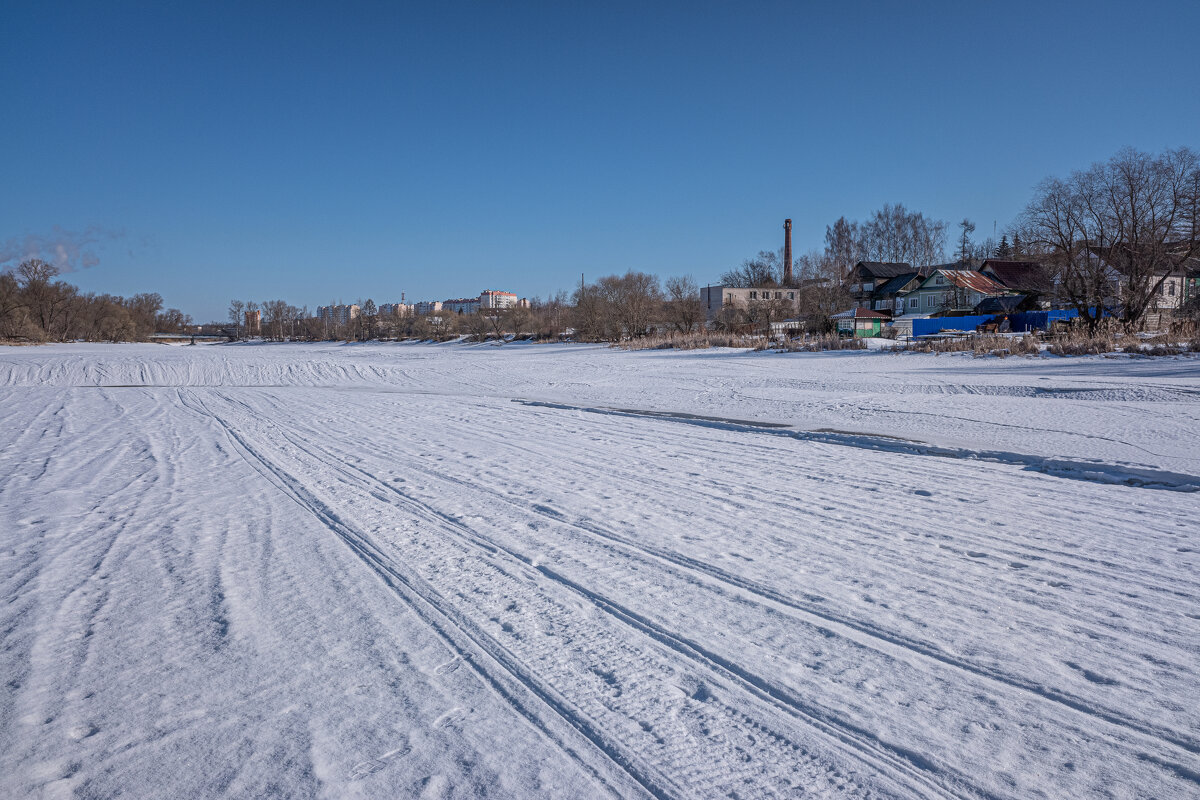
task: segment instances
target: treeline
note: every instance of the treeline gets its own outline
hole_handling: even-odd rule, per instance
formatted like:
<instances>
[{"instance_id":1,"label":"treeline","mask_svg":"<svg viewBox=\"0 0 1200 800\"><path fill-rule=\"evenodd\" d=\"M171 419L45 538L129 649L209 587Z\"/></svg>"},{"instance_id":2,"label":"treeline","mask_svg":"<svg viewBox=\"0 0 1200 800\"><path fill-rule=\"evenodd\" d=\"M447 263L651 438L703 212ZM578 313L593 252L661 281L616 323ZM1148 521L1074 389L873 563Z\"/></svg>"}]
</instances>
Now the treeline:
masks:
<instances>
[{"instance_id":1,"label":"treeline","mask_svg":"<svg viewBox=\"0 0 1200 800\"><path fill-rule=\"evenodd\" d=\"M163 298L155 293L141 293L128 298L106 294L82 293L74 286L57 278L60 272L55 266L39 259L30 259L0 274L0 340L37 342L78 340L115 342L144 340L157 332L183 333L192 323L191 318L176 309L163 309Z\"/></svg>"},{"instance_id":2,"label":"treeline","mask_svg":"<svg viewBox=\"0 0 1200 800\"><path fill-rule=\"evenodd\" d=\"M560 292L549 298L533 298L528 304L461 314L444 310L426 315L381 313L371 298L358 303L360 315L344 321L321 317L282 301L232 301L227 329L239 336L258 336L273 340L319 341L324 340L359 341L403 339L444 340L465 336L477 341L512 335L539 340L572 339L576 341L613 342L664 334L690 334L705 330L708 318L699 286L691 276L671 276L664 281L654 274L632 271L583 283L572 293ZM846 308L851 299L839 282L813 281L793 288L791 299L772 297L737 305L727 305L712 319L711 327L732 333L761 329L784 319L799 319L799 327L822 334L833 329L829 316ZM261 312L261 329L247 331L244 324L245 312Z\"/></svg>"}]
</instances>

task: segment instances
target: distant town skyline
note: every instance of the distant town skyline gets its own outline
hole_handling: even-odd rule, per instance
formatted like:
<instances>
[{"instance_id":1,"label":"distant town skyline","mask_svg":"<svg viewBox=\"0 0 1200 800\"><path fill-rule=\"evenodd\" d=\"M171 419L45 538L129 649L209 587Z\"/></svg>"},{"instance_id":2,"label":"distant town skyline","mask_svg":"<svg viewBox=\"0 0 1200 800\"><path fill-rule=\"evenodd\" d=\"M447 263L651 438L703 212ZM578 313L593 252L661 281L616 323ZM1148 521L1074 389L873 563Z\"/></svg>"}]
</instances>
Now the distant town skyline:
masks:
<instances>
[{"instance_id":1,"label":"distant town skyline","mask_svg":"<svg viewBox=\"0 0 1200 800\"><path fill-rule=\"evenodd\" d=\"M860 220L885 203L900 203L953 225L967 216L982 240L1011 222L1043 178L1086 167L1127 145L1147 150L1200 145L1194 34L1200 19L1196 3L1010 3L991 8L944 3L920 6L752 4L613 4L584 8L540 4L360 6L202 4L119 8L96 4L15 2L6 6L0 82L9 123L2 128L6 191L0 194L0 259L5 267L33 254L61 264L81 290L129 295L152 290L199 321L226 318L229 299L282 299L312 308L333 302L445 300L485 286L538 297L629 268L706 283L759 250L781 247L783 219L792 218L796 255L821 247L825 227L841 216Z\"/></svg>"}]
</instances>

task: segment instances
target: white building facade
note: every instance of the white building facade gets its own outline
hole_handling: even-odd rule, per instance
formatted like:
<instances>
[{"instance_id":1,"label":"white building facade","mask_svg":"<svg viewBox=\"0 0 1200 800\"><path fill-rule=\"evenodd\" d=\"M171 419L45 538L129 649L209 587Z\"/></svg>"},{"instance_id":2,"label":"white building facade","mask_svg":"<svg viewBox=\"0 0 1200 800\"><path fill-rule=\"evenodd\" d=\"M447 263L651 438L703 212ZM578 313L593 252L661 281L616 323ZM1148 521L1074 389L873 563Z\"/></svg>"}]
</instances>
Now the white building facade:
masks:
<instances>
[{"instance_id":1,"label":"white building facade","mask_svg":"<svg viewBox=\"0 0 1200 800\"><path fill-rule=\"evenodd\" d=\"M317 308L317 317L327 322L338 324L347 324L352 320L360 316L361 310L357 304L352 304L348 305L341 305L321 306Z\"/></svg>"}]
</instances>

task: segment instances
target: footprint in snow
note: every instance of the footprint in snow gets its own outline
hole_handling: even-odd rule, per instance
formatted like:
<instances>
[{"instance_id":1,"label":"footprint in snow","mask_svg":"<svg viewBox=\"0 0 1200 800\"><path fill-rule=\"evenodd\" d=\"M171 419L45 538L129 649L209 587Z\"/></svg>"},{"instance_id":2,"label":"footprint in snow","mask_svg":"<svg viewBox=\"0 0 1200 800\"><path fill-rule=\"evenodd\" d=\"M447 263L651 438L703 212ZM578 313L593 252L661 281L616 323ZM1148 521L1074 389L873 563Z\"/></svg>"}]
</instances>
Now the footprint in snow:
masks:
<instances>
[{"instance_id":1,"label":"footprint in snow","mask_svg":"<svg viewBox=\"0 0 1200 800\"><path fill-rule=\"evenodd\" d=\"M458 727L465 720L469 713L468 711L460 707L456 707L442 715L433 723L433 727L439 729L443 729L451 727Z\"/></svg>"},{"instance_id":2,"label":"footprint in snow","mask_svg":"<svg viewBox=\"0 0 1200 800\"><path fill-rule=\"evenodd\" d=\"M460 655L447 662L437 667L434 672L439 676L445 675L453 672L465 663L468 657L464 655Z\"/></svg>"},{"instance_id":3,"label":"footprint in snow","mask_svg":"<svg viewBox=\"0 0 1200 800\"><path fill-rule=\"evenodd\" d=\"M410 750L406 739L402 739L401 746L377 758L359 763L351 770L348 777L352 780L360 780L385 768L390 762L407 754Z\"/></svg>"},{"instance_id":4,"label":"footprint in snow","mask_svg":"<svg viewBox=\"0 0 1200 800\"><path fill-rule=\"evenodd\" d=\"M1119 685L1119 681L1089 670L1074 662L1063 662L1072 669L1077 671L1087 680L1092 683L1108 686Z\"/></svg>"}]
</instances>

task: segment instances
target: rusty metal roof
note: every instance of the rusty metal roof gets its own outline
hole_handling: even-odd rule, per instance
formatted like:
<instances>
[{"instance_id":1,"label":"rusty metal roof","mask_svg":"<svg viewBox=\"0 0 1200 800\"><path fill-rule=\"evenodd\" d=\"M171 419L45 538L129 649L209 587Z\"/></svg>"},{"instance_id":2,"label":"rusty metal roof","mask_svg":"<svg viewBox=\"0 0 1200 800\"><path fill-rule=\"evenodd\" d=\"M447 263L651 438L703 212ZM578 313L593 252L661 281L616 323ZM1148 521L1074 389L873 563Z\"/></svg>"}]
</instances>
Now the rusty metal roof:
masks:
<instances>
[{"instance_id":1,"label":"rusty metal roof","mask_svg":"<svg viewBox=\"0 0 1200 800\"><path fill-rule=\"evenodd\" d=\"M922 284L922 288L935 276L939 274L943 276L949 284L962 288L978 292L985 295L994 295L1005 294L1008 290L1004 286L982 273L972 270L943 270L936 272Z\"/></svg>"}]
</instances>

